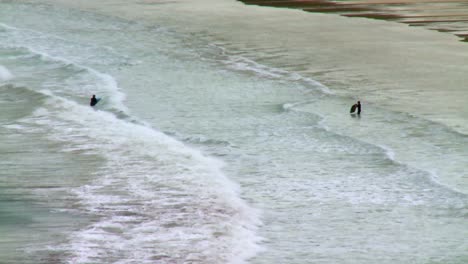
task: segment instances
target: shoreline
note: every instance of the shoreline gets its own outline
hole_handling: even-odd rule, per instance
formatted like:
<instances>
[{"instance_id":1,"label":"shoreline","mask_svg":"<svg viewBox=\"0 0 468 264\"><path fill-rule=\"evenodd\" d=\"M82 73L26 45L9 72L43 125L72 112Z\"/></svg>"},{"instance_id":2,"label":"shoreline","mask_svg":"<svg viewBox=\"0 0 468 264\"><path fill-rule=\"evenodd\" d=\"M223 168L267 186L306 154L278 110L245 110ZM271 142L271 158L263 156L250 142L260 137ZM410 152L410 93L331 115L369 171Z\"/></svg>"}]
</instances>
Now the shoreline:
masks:
<instances>
[{"instance_id":1,"label":"shoreline","mask_svg":"<svg viewBox=\"0 0 468 264\"><path fill-rule=\"evenodd\" d=\"M443 33L450 33L460 38L460 41L468 42L468 6L463 4L467 1L459 0L377 0L372 1L360 0L351 1L311 0L298 1L296 0L238 0L248 5L268 6L273 7L282 8L301 9L307 12L335 14L347 17L358 17L391 21L406 24L410 26L420 26Z\"/></svg>"}]
</instances>

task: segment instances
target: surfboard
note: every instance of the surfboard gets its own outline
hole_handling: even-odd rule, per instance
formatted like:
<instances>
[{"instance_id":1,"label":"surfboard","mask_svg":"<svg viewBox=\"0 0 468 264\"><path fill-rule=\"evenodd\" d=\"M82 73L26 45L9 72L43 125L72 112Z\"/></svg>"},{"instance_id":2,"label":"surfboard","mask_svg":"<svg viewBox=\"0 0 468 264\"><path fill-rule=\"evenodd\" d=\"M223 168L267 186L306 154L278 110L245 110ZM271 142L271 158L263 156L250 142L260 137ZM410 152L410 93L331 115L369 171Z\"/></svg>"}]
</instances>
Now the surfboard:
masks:
<instances>
[{"instance_id":1,"label":"surfboard","mask_svg":"<svg viewBox=\"0 0 468 264\"><path fill-rule=\"evenodd\" d=\"M350 113L354 113L356 111L357 105L355 104L351 107L350 112Z\"/></svg>"},{"instance_id":2,"label":"surfboard","mask_svg":"<svg viewBox=\"0 0 468 264\"><path fill-rule=\"evenodd\" d=\"M97 105L101 99L102 98L96 98L96 103L94 105L90 105L93 107Z\"/></svg>"}]
</instances>

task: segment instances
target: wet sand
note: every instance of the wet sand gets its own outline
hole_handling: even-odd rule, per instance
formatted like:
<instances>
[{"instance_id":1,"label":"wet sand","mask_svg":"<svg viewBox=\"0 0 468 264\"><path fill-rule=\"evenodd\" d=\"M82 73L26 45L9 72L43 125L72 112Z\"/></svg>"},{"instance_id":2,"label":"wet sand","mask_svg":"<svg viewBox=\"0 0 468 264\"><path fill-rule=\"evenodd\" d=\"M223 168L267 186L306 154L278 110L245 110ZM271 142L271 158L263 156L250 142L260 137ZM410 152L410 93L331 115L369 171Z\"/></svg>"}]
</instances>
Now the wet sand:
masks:
<instances>
[{"instance_id":1,"label":"wet sand","mask_svg":"<svg viewBox=\"0 0 468 264\"><path fill-rule=\"evenodd\" d=\"M367 0L345 1L315 0L239 0L245 4L300 9L309 12L333 13L349 17L360 17L393 21L407 24L411 26L418 26L444 33L450 33L460 37L460 40L468 42L468 2L465 0Z\"/></svg>"}]
</instances>

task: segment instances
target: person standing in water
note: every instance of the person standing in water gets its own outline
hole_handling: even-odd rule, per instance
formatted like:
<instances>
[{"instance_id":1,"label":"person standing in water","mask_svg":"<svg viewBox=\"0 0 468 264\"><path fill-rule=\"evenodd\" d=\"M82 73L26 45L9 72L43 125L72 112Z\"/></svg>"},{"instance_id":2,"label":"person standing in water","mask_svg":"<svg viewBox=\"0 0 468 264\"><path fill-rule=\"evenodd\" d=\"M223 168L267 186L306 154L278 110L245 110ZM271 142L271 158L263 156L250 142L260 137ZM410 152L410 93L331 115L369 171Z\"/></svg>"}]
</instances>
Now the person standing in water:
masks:
<instances>
[{"instance_id":1,"label":"person standing in water","mask_svg":"<svg viewBox=\"0 0 468 264\"><path fill-rule=\"evenodd\" d=\"M93 95L90 101L90 106L92 106L96 105L98 101L96 97L94 96L96 95Z\"/></svg>"},{"instance_id":2,"label":"person standing in water","mask_svg":"<svg viewBox=\"0 0 468 264\"><path fill-rule=\"evenodd\" d=\"M350 113L353 114L356 110L357 108L357 114L360 115L361 111L361 104L359 100L358 102L351 107Z\"/></svg>"}]
</instances>

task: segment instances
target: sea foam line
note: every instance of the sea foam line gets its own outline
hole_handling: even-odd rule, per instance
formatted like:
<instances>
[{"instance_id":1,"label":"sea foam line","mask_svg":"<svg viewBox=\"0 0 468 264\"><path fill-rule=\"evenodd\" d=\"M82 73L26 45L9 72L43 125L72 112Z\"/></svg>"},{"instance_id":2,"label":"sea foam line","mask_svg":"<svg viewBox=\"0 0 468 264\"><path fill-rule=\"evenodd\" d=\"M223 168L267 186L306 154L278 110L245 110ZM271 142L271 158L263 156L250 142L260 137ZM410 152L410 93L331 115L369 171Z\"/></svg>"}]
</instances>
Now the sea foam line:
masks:
<instances>
[{"instance_id":1,"label":"sea foam line","mask_svg":"<svg viewBox=\"0 0 468 264\"><path fill-rule=\"evenodd\" d=\"M221 54L224 58L221 62L226 65L232 69L240 71L246 71L253 72L258 75L264 77L281 80L302 82L306 84L308 87L316 89L325 94L336 94L326 86L319 82L310 78L302 76L302 75L296 72L291 72L278 68L267 66L259 63L251 59L242 56L236 55L229 55L227 50L223 47L218 44L212 44L211 46L215 47L221 50Z\"/></svg>"}]
</instances>

